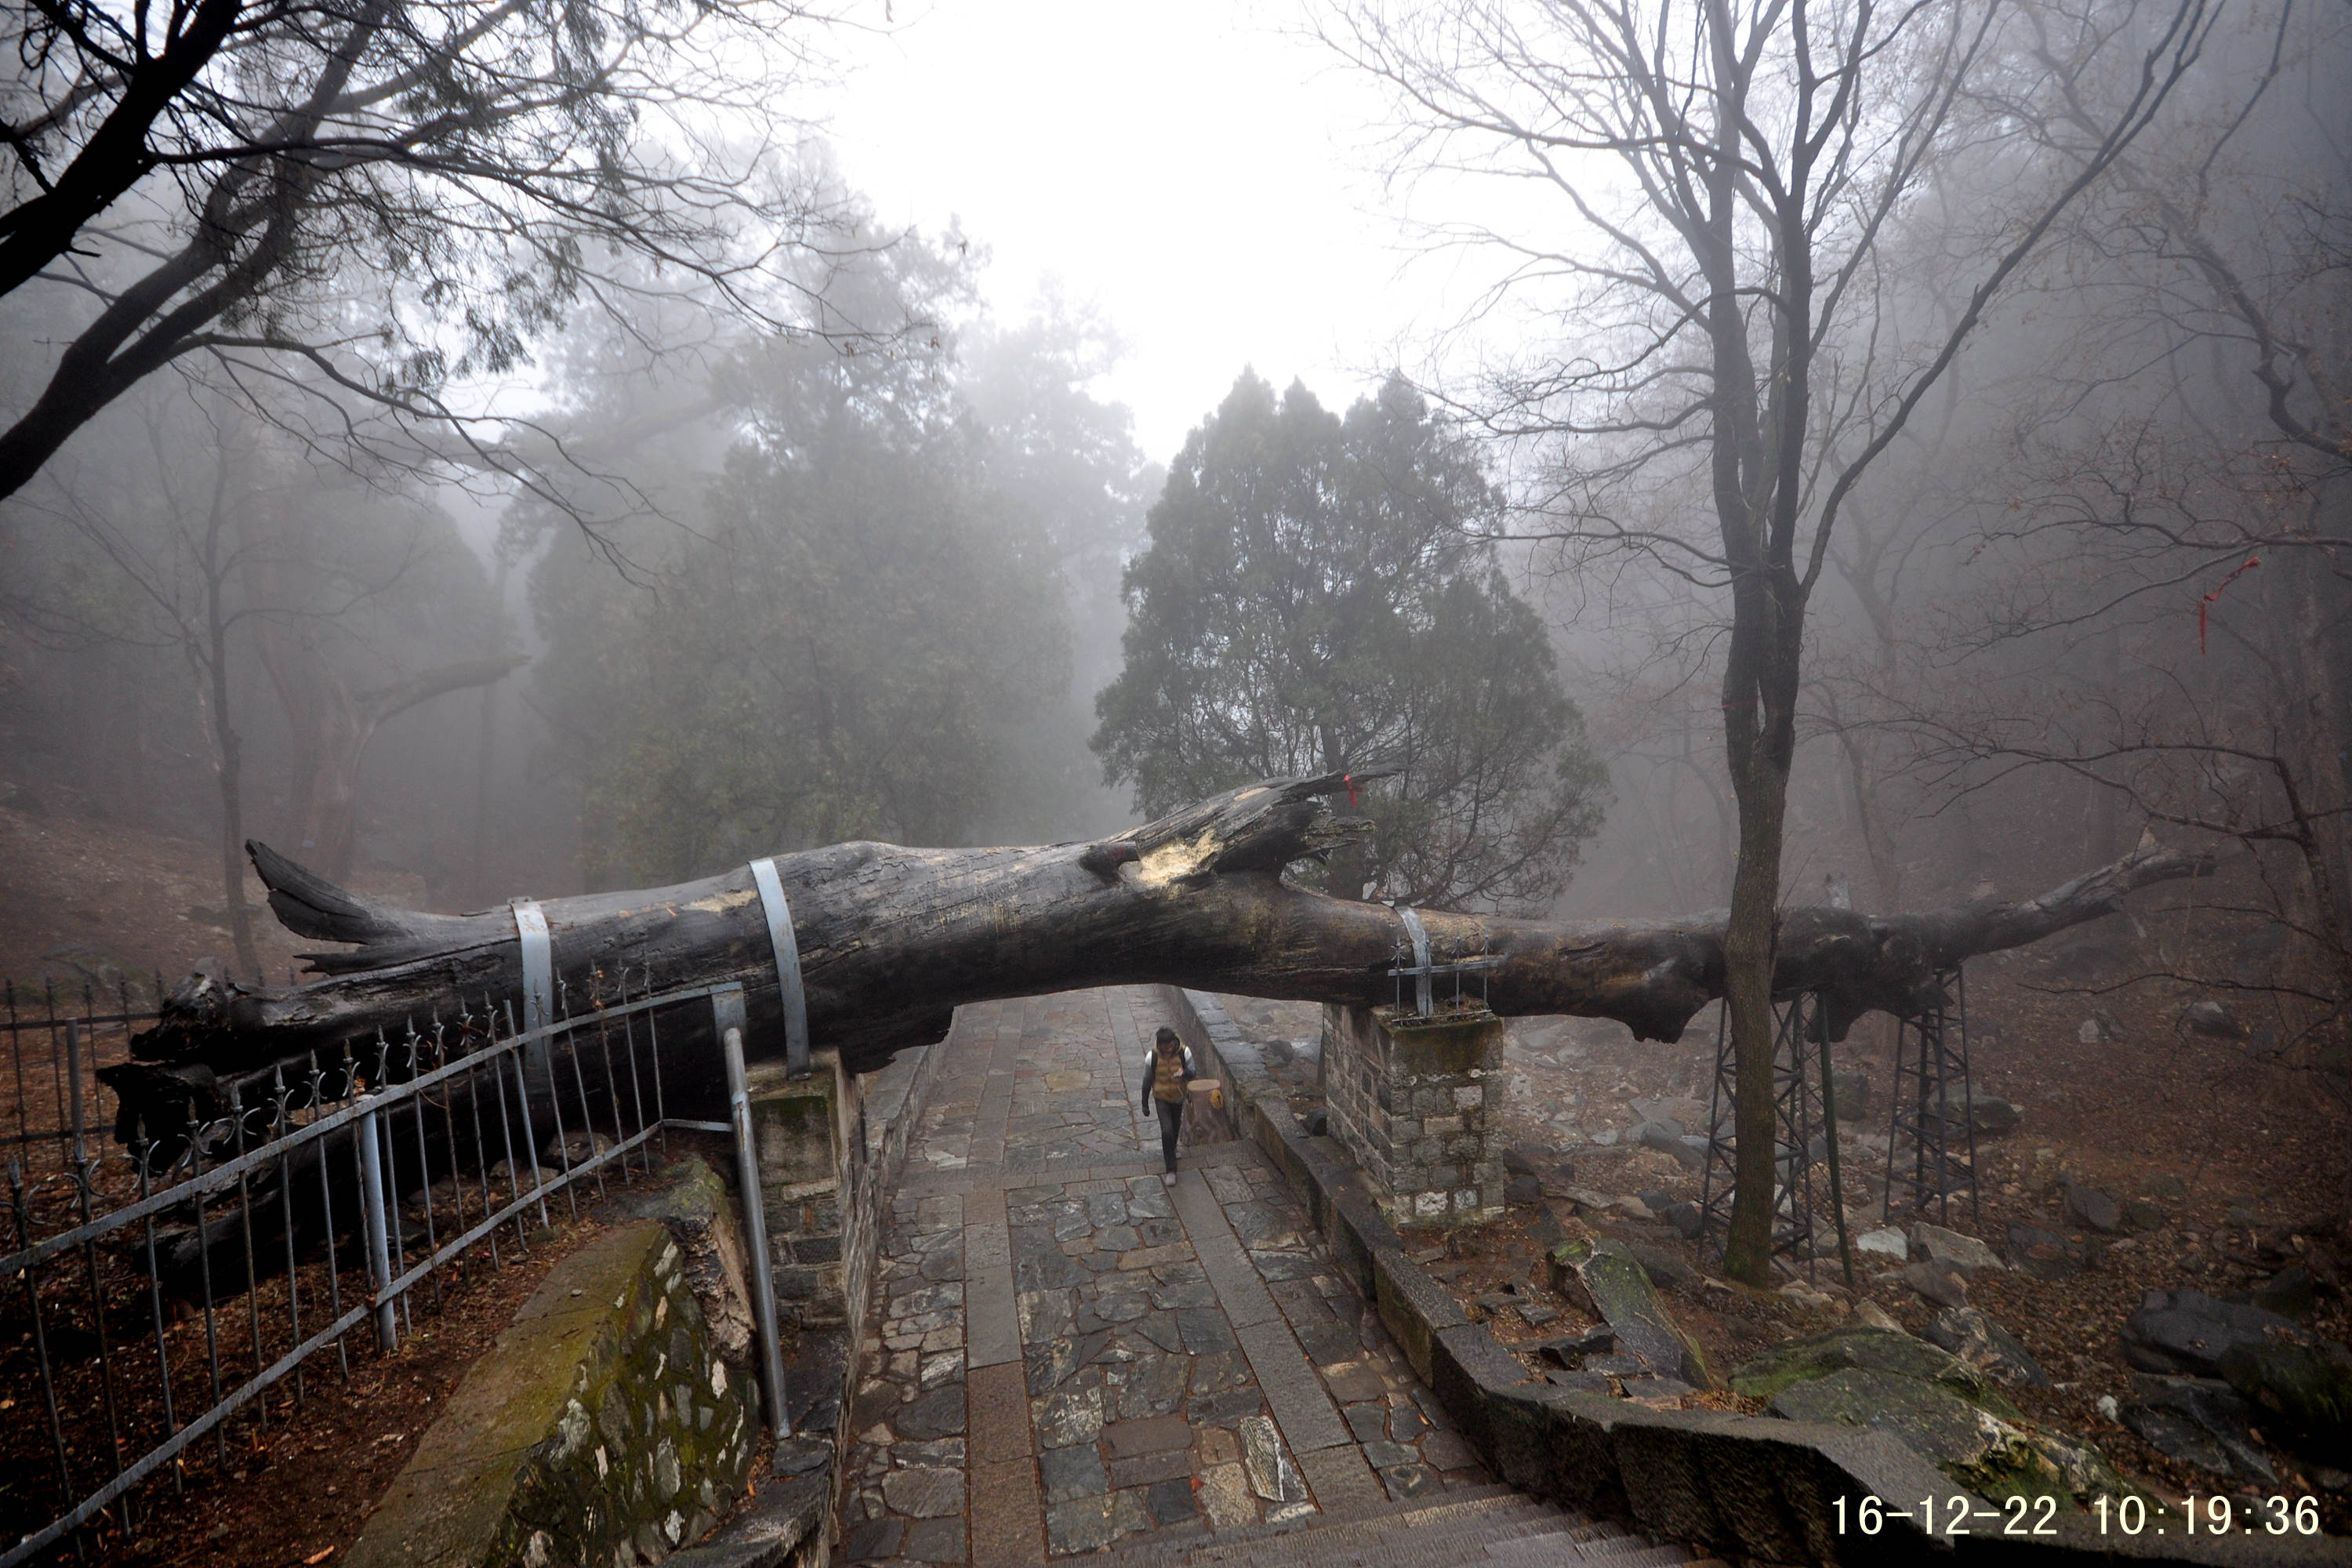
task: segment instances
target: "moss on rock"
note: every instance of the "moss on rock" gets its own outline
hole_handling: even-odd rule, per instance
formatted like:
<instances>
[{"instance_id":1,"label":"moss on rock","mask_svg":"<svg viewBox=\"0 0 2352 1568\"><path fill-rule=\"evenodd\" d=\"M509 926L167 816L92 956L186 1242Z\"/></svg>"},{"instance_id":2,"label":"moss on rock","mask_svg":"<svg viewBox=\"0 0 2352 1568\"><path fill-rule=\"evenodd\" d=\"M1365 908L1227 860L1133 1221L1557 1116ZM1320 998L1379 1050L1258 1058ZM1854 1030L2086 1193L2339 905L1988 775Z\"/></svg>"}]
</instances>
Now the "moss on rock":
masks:
<instances>
[{"instance_id":1,"label":"moss on rock","mask_svg":"<svg viewBox=\"0 0 2352 1568\"><path fill-rule=\"evenodd\" d=\"M1847 1327L1779 1345L1745 1363L1731 1375L1734 1392L1769 1402L1794 1384L1826 1377L1845 1369L1859 1369L1926 1383L2004 1420L2021 1419L2021 1413L1981 1371L1935 1345L1900 1331L1864 1327Z\"/></svg>"},{"instance_id":2,"label":"moss on rock","mask_svg":"<svg viewBox=\"0 0 2352 1568\"><path fill-rule=\"evenodd\" d=\"M676 1243L661 1224L642 1221L610 1231L559 1263L490 1351L478 1361L378 1507L349 1560L357 1568L426 1565L442 1568L549 1568L549 1564L656 1561L707 1530L746 1483L756 1433L750 1384L716 1355Z\"/></svg>"}]
</instances>

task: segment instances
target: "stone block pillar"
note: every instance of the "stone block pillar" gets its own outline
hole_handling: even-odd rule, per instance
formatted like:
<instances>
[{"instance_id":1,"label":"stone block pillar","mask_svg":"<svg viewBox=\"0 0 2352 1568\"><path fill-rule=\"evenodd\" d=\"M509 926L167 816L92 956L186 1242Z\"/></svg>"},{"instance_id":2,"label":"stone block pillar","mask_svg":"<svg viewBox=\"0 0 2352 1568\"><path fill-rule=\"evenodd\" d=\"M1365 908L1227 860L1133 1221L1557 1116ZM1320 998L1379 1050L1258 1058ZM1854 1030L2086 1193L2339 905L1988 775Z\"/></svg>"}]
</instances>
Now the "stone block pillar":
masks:
<instances>
[{"instance_id":1,"label":"stone block pillar","mask_svg":"<svg viewBox=\"0 0 2352 1568\"><path fill-rule=\"evenodd\" d=\"M787 1078L781 1063L759 1063L750 1068L747 1086L760 1171L762 1201L780 1320L810 1327L851 1323L858 1307L845 1264L850 1245L847 1196L856 1083L842 1071L836 1051L812 1052L810 1076L798 1081Z\"/></svg>"},{"instance_id":2,"label":"stone block pillar","mask_svg":"<svg viewBox=\"0 0 2352 1568\"><path fill-rule=\"evenodd\" d=\"M1487 1011L1459 1013L1426 1019L1389 1008L1325 1006L1322 1047L1326 1107L1330 1131L1353 1155L1375 1199L1394 1225L1461 1224L1498 1218L1504 1211L1500 1136L1489 1115L1488 1094L1500 1089L1504 1022Z\"/></svg>"}]
</instances>

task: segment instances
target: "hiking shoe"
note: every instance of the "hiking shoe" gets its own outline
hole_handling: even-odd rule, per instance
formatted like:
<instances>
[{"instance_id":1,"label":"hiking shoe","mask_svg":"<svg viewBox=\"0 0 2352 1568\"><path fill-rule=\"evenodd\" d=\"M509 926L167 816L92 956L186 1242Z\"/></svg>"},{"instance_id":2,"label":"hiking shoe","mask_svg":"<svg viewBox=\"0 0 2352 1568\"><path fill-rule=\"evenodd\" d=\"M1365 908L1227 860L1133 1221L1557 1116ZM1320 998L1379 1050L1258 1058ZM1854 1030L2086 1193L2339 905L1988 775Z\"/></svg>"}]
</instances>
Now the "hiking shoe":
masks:
<instances>
[{"instance_id":1,"label":"hiking shoe","mask_svg":"<svg viewBox=\"0 0 2352 1568\"><path fill-rule=\"evenodd\" d=\"M1163 1186L1171 1187L1176 1184L1177 1177L1175 1172L1163 1172L1162 1176Z\"/></svg>"}]
</instances>

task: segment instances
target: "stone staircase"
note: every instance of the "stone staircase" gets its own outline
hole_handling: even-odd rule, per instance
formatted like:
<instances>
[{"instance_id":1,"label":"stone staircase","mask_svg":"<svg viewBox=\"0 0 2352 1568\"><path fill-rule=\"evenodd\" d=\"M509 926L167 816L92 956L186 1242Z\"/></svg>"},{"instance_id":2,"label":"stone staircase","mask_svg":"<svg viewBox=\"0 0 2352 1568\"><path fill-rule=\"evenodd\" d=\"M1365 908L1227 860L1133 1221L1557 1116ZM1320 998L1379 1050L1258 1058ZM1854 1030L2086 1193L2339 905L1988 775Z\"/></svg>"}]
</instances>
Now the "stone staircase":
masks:
<instances>
[{"instance_id":1,"label":"stone staircase","mask_svg":"<svg viewBox=\"0 0 2352 1568\"><path fill-rule=\"evenodd\" d=\"M1618 1568L1694 1563L1690 1552L1560 1509L1505 1486L1490 1486L1450 1492L1440 1499L1386 1504L1338 1518L1321 1516L1212 1535L1203 1531L1163 1531L1148 1542L1081 1559L1091 1568L1543 1568L1590 1562Z\"/></svg>"}]
</instances>

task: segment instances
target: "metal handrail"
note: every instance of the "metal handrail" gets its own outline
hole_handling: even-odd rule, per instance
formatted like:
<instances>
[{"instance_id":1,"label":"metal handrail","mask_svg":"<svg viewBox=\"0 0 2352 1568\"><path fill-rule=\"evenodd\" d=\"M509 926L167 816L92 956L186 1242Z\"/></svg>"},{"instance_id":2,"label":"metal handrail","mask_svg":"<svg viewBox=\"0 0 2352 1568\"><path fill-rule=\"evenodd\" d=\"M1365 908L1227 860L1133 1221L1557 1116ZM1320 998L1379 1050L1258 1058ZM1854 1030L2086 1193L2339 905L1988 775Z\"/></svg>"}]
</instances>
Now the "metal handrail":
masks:
<instances>
[{"instance_id":1,"label":"metal handrail","mask_svg":"<svg viewBox=\"0 0 2352 1568\"><path fill-rule=\"evenodd\" d=\"M338 1073L311 1068L309 1103L298 1106L281 1085L268 1115L278 1134L247 1147L248 1116L231 1086L228 1119L188 1129L192 1171L168 1187L152 1191L152 1142L133 1150L142 1195L100 1216L89 1215L97 1161L76 1136L72 1168L82 1223L35 1243L26 1234L26 1190L11 1167L17 1249L0 1259L0 1289L26 1292L37 1334L44 1311L39 1269L79 1254L90 1267L89 1289L98 1289L97 1242L131 1227L145 1226L146 1294L152 1294L167 1432L95 1489L82 1493L58 1451L59 1479L79 1500L43 1527L0 1550L0 1568L13 1568L83 1528L242 1409L373 1316L381 1349L393 1350L414 1289L487 1241L496 1262L499 1230L511 1225L522 1242L522 1215L536 1205L544 1225L548 1201L617 1163L625 1173L632 1156L674 1126L704 1130L712 1125L666 1117L656 1010L708 1000L738 1062L744 1007L740 984L722 982L621 1000L497 1037L429 1068L421 1060L443 1047L409 1033L404 1077L393 1079L394 1046L377 1037L372 1070L346 1055ZM204 1289L211 1385L205 1407L183 1422L173 1407L173 1361L163 1338L162 1282L155 1259L155 1219L173 1210L194 1210L199 1259L209 1259L205 1204L241 1204L247 1263L242 1294L254 1298L253 1372L227 1388L211 1327L216 1307L208 1260ZM431 1194L425 1198L424 1255L409 1260L400 1223L390 1214L394 1160L427 1173L425 1121L432 1113L453 1157L463 1148L457 1128L461 1099L470 1124L479 1194L467 1193L455 1157L447 1178L457 1181L457 1234L436 1236ZM285 1300L268 1310L292 1343L265 1366L256 1278L250 1183L275 1174L280 1223L287 1226ZM325 1209L327 1321L305 1334L293 1242L293 1174L316 1166ZM367 1240L364 1295L342 1290L333 1237L337 1185L356 1174ZM785 1405L774 1302L762 1291L755 1305L772 1420L781 1423ZM728 1125L751 1183L741 1194L751 1234L759 1233L761 1203L748 1115L738 1113ZM535 1092L551 1112L562 1170L547 1170L531 1103ZM644 1015L649 1024L652 1104L646 1104L632 1021ZM586 1157L573 1161L563 1120L569 1098L591 1137ZM331 1163L356 1157L356 1168L331 1179L328 1139L348 1127L359 1134ZM39 1363L53 1430L59 1417L55 1379L73 1370L70 1363L54 1373L45 1352ZM498 1148L506 1149L506 1200L494 1194L486 1170ZM605 1083L592 1093L582 1060L602 1048ZM614 1068L612 1029L627 1029L625 1078ZM111 1401L116 1373L107 1367L103 1334L94 1364ZM463 1079L475 1089L471 1097L429 1098L436 1088ZM207 1167L207 1146L218 1148L233 1126L236 1152ZM415 1148L394 1150L408 1137L394 1117L414 1117ZM626 1131L625 1096L635 1102L636 1130ZM516 1134L533 1172L524 1185ZM610 1115L609 1132L595 1130L600 1104ZM300 1110L317 1113L298 1127L287 1123ZM509 1103L520 1103L517 1124L506 1121ZM498 1106L489 1123L483 1121L486 1099ZM553 1048L560 1036L570 1046L561 1058Z\"/></svg>"}]
</instances>

